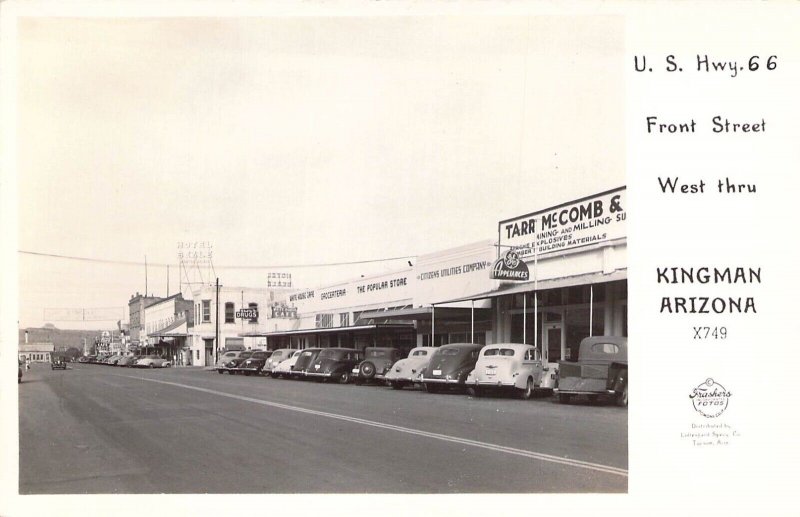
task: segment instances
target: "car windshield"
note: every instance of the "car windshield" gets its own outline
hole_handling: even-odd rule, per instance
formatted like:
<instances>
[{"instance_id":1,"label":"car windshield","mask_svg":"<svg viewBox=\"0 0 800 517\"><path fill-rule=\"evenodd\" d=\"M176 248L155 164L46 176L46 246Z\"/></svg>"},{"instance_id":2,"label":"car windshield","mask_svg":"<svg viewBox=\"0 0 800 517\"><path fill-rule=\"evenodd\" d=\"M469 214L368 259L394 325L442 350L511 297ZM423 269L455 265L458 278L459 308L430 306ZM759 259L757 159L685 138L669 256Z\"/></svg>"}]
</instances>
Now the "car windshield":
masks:
<instances>
[{"instance_id":1,"label":"car windshield","mask_svg":"<svg viewBox=\"0 0 800 517\"><path fill-rule=\"evenodd\" d=\"M411 355L416 356L426 356L428 352L429 351L423 350L417 350Z\"/></svg>"},{"instance_id":2,"label":"car windshield","mask_svg":"<svg viewBox=\"0 0 800 517\"><path fill-rule=\"evenodd\" d=\"M591 350L596 353L602 353L609 354L613 355L619 353L619 349L618 345L611 343L596 343L592 345Z\"/></svg>"},{"instance_id":3,"label":"car windshield","mask_svg":"<svg viewBox=\"0 0 800 517\"><path fill-rule=\"evenodd\" d=\"M440 354L446 356L455 356L460 354L461 353L461 349L457 348L444 348L446 349L441 349Z\"/></svg>"},{"instance_id":4,"label":"car windshield","mask_svg":"<svg viewBox=\"0 0 800 517\"><path fill-rule=\"evenodd\" d=\"M486 356L514 356L514 350L505 348L490 348L485 351L483 355Z\"/></svg>"},{"instance_id":5,"label":"car windshield","mask_svg":"<svg viewBox=\"0 0 800 517\"><path fill-rule=\"evenodd\" d=\"M369 358L389 357L389 351L385 350L368 350L366 356Z\"/></svg>"},{"instance_id":6,"label":"car windshield","mask_svg":"<svg viewBox=\"0 0 800 517\"><path fill-rule=\"evenodd\" d=\"M241 359L245 359L250 357L254 354L251 352L242 352L240 356L238 357Z\"/></svg>"},{"instance_id":7,"label":"car windshield","mask_svg":"<svg viewBox=\"0 0 800 517\"><path fill-rule=\"evenodd\" d=\"M331 359L342 359L343 357L350 350L332 349L327 349L320 352L318 356L318 360Z\"/></svg>"},{"instance_id":8,"label":"car windshield","mask_svg":"<svg viewBox=\"0 0 800 517\"><path fill-rule=\"evenodd\" d=\"M261 351L263 352L256 352L252 354L251 358L256 359L263 359L269 357L269 354L266 352Z\"/></svg>"},{"instance_id":9,"label":"car windshield","mask_svg":"<svg viewBox=\"0 0 800 517\"><path fill-rule=\"evenodd\" d=\"M228 358L232 358L237 356L238 354L238 352L226 352L223 357Z\"/></svg>"},{"instance_id":10,"label":"car windshield","mask_svg":"<svg viewBox=\"0 0 800 517\"><path fill-rule=\"evenodd\" d=\"M302 352L301 357L309 357L313 355L315 353L311 351L304 351L306 352Z\"/></svg>"}]
</instances>

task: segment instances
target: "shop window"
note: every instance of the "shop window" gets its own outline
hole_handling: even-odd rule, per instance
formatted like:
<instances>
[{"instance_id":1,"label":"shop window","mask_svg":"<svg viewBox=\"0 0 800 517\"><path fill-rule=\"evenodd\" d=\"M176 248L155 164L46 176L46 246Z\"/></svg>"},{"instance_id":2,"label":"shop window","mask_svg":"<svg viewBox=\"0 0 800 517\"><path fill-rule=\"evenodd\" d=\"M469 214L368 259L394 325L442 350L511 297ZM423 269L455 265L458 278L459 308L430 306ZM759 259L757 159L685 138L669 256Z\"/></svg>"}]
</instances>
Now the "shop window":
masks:
<instances>
[{"instance_id":1,"label":"shop window","mask_svg":"<svg viewBox=\"0 0 800 517\"><path fill-rule=\"evenodd\" d=\"M230 302L225 302L225 323L235 323L235 308L234 303Z\"/></svg>"},{"instance_id":2,"label":"shop window","mask_svg":"<svg viewBox=\"0 0 800 517\"><path fill-rule=\"evenodd\" d=\"M258 313L258 304L256 303L251 302L248 304L248 308L253 309ZM258 317L254 317L256 318L251 318L249 319L249 323L258 323Z\"/></svg>"},{"instance_id":3,"label":"shop window","mask_svg":"<svg viewBox=\"0 0 800 517\"><path fill-rule=\"evenodd\" d=\"M339 316L339 326L344 327L349 326L350 324L349 314L350 313L346 312L344 313L340 313Z\"/></svg>"},{"instance_id":4,"label":"shop window","mask_svg":"<svg viewBox=\"0 0 800 517\"><path fill-rule=\"evenodd\" d=\"M546 307L559 306L564 304L563 298L564 290L562 289L550 289L539 292L539 307Z\"/></svg>"},{"instance_id":5,"label":"shop window","mask_svg":"<svg viewBox=\"0 0 800 517\"><path fill-rule=\"evenodd\" d=\"M209 300L202 300L202 321L205 322L209 322L211 321L210 316L210 307L211 301Z\"/></svg>"},{"instance_id":6,"label":"shop window","mask_svg":"<svg viewBox=\"0 0 800 517\"><path fill-rule=\"evenodd\" d=\"M316 328L329 328L333 327L333 313L324 313L322 314L317 314L315 318L315 324Z\"/></svg>"},{"instance_id":7,"label":"shop window","mask_svg":"<svg viewBox=\"0 0 800 517\"><path fill-rule=\"evenodd\" d=\"M579 309L572 309L567 311L565 320L566 328L566 346L568 351L566 360L577 360L578 350L581 340L590 336L589 325L589 308L581 308ZM595 305L592 316L592 324L591 335L596 336L602 336L604 324L604 307Z\"/></svg>"}]
</instances>

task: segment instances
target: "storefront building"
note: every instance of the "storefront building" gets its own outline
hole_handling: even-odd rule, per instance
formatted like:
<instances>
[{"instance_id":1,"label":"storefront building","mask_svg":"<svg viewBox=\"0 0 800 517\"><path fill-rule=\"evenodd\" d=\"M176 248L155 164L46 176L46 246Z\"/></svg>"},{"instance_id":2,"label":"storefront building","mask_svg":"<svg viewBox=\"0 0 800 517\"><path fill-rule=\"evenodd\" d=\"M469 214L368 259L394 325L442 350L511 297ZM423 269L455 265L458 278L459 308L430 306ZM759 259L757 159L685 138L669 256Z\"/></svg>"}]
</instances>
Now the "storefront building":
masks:
<instances>
[{"instance_id":1,"label":"storefront building","mask_svg":"<svg viewBox=\"0 0 800 517\"><path fill-rule=\"evenodd\" d=\"M374 277L292 293L282 302L297 320L290 330L266 332L269 348L397 346L405 350L413 346L439 345L456 342L495 343L507 342L535 344L542 359L554 367L558 360L575 358L580 341L586 336L607 335L627 336L627 268L625 188L623 187L498 222L498 241L483 241L418 257L413 267ZM386 327L383 339L369 333L383 325L397 325L393 328Z\"/></svg>"},{"instance_id":2,"label":"storefront building","mask_svg":"<svg viewBox=\"0 0 800 517\"><path fill-rule=\"evenodd\" d=\"M54 352L54 343L36 343L18 344L18 359L24 362L40 362L47 363L51 362Z\"/></svg>"}]
</instances>

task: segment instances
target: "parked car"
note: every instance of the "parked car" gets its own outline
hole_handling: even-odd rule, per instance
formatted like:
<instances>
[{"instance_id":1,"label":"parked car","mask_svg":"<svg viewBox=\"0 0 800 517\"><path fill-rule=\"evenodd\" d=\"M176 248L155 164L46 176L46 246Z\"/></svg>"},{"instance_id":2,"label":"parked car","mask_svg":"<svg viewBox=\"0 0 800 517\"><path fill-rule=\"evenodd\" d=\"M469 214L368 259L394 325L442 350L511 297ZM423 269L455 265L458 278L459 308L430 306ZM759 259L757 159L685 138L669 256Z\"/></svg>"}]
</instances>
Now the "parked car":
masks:
<instances>
[{"instance_id":1,"label":"parked car","mask_svg":"<svg viewBox=\"0 0 800 517\"><path fill-rule=\"evenodd\" d=\"M608 336L584 338L579 345L577 362L565 361L559 361L558 387L554 389L555 400L561 403L567 403L573 395L586 395L590 401L596 401L601 395L610 396L621 406L627 406L628 390L627 338Z\"/></svg>"},{"instance_id":2,"label":"parked car","mask_svg":"<svg viewBox=\"0 0 800 517\"><path fill-rule=\"evenodd\" d=\"M244 351L240 350L234 351L228 351L223 353L218 359L215 365L215 368L218 373L221 374L228 370L228 364L233 360L238 358Z\"/></svg>"},{"instance_id":3,"label":"parked car","mask_svg":"<svg viewBox=\"0 0 800 517\"><path fill-rule=\"evenodd\" d=\"M399 389L412 384L421 382L421 378L422 372L428 365L432 356L437 349L436 347L418 347L411 350L407 358L401 359L395 363L385 375L386 382L394 389Z\"/></svg>"},{"instance_id":4,"label":"parked car","mask_svg":"<svg viewBox=\"0 0 800 517\"><path fill-rule=\"evenodd\" d=\"M51 363L51 370L60 369L66 370L66 363L64 359L60 357L55 357Z\"/></svg>"},{"instance_id":5,"label":"parked car","mask_svg":"<svg viewBox=\"0 0 800 517\"><path fill-rule=\"evenodd\" d=\"M125 356L119 355L111 355L105 362L105 364L112 365L117 365L118 361L124 357Z\"/></svg>"},{"instance_id":6,"label":"parked car","mask_svg":"<svg viewBox=\"0 0 800 517\"><path fill-rule=\"evenodd\" d=\"M401 359L402 355L401 351L397 348L385 347L367 347L364 353L365 357L352 371L354 382L360 384L370 382L374 380L379 381L383 381L387 372L388 372L394 363Z\"/></svg>"},{"instance_id":7,"label":"parked car","mask_svg":"<svg viewBox=\"0 0 800 517\"><path fill-rule=\"evenodd\" d=\"M463 387L469 374L474 369L482 345L469 343L456 343L441 346L434 353L428 365L424 370L420 379L428 392L436 392L445 387Z\"/></svg>"},{"instance_id":8,"label":"parked car","mask_svg":"<svg viewBox=\"0 0 800 517\"><path fill-rule=\"evenodd\" d=\"M126 367L134 366L136 361L140 358L139 357L131 355L129 356L125 356L120 359L117 363L117 366L121 366Z\"/></svg>"},{"instance_id":9,"label":"parked car","mask_svg":"<svg viewBox=\"0 0 800 517\"><path fill-rule=\"evenodd\" d=\"M147 368L164 368L171 367L171 362L167 359L157 355L148 355L139 358L135 363L134 367Z\"/></svg>"},{"instance_id":10,"label":"parked car","mask_svg":"<svg viewBox=\"0 0 800 517\"><path fill-rule=\"evenodd\" d=\"M231 370L237 368L240 363L241 363L252 355L252 351L232 351L230 352L226 352L218 361L218 365L216 369L220 374L227 372L231 374L237 373Z\"/></svg>"},{"instance_id":11,"label":"parked car","mask_svg":"<svg viewBox=\"0 0 800 517\"><path fill-rule=\"evenodd\" d=\"M292 349L286 348L278 349L273 351L271 355L267 360L265 365L261 372L265 374L271 375L273 371L279 364L292 356L296 351Z\"/></svg>"},{"instance_id":12,"label":"parked car","mask_svg":"<svg viewBox=\"0 0 800 517\"><path fill-rule=\"evenodd\" d=\"M231 373L242 373L248 376L254 374L258 375L261 372L272 353L271 351L266 351L258 350L253 352L250 356L228 371Z\"/></svg>"},{"instance_id":13,"label":"parked car","mask_svg":"<svg viewBox=\"0 0 800 517\"><path fill-rule=\"evenodd\" d=\"M78 357L78 362L81 363L89 363L91 360L92 359L88 356L83 356L79 358Z\"/></svg>"},{"instance_id":14,"label":"parked car","mask_svg":"<svg viewBox=\"0 0 800 517\"><path fill-rule=\"evenodd\" d=\"M535 389L541 385L543 370L543 365L535 346L524 344L494 344L482 347L477 363L474 369L467 378L466 384L473 395L480 397L486 390L513 389L523 399L530 399Z\"/></svg>"},{"instance_id":15,"label":"parked car","mask_svg":"<svg viewBox=\"0 0 800 517\"><path fill-rule=\"evenodd\" d=\"M291 376L292 369L300 355L302 354L303 350L295 350L292 354L290 358L286 359L273 368L271 375L276 378L283 378Z\"/></svg>"},{"instance_id":16,"label":"parked car","mask_svg":"<svg viewBox=\"0 0 800 517\"><path fill-rule=\"evenodd\" d=\"M318 355L323 349L321 348L310 348L302 350L302 351L289 374L292 378L303 378L308 368L312 366Z\"/></svg>"},{"instance_id":17,"label":"parked car","mask_svg":"<svg viewBox=\"0 0 800 517\"><path fill-rule=\"evenodd\" d=\"M307 378L311 378L325 380L334 380L342 384L349 383L351 376L351 371L363 358L362 353L355 349L351 348L327 348L320 351L313 362L306 370L305 374Z\"/></svg>"}]
</instances>

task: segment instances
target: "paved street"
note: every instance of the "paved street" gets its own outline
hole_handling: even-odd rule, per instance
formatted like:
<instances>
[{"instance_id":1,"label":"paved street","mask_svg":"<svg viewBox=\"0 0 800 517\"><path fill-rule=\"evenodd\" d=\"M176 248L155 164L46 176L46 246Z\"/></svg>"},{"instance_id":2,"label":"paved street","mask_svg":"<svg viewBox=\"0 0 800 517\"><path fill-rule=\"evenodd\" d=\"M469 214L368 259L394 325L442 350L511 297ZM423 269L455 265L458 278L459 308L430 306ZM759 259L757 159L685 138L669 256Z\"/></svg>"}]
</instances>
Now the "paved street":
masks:
<instances>
[{"instance_id":1,"label":"paved street","mask_svg":"<svg viewBox=\"0 0 800 517\"><path fill-rule=\"evenodd\" d=\"M575 404L566 406L551 403L549 396L526 401L496 397L475 399L462 394L429 394L417 389L395 391L386 387L345 385L225 375L199 369L142 370L72 363L67 371L51 371L47 365L36 365L26 373L20 388L20 493L25 494L62 493L379 493L550 492L623 492L627 490L627 410L612 406Z\"/></svg>"}]
</instances>

